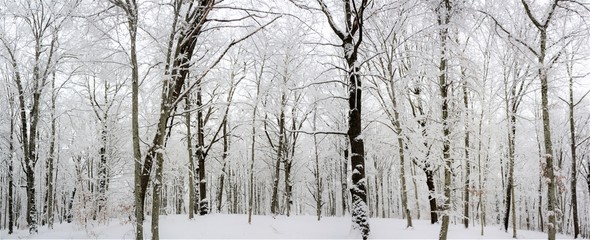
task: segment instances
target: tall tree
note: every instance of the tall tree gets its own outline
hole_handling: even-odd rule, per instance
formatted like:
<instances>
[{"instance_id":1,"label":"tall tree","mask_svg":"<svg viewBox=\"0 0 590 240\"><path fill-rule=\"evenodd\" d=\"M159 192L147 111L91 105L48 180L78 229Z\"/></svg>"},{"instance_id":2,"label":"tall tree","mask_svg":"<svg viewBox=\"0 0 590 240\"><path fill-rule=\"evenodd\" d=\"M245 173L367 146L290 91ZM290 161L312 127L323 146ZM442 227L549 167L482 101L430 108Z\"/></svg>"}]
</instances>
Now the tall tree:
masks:
<instances>
[{"instance_id":1,"label":"tall tree","mask_svg":"<svg viewBox=\"0 0 590 240\"><path fill-rule=\"evenodd\" d=\"M15 128L15 124L14 120L16 116L14 110L14 94L9 92L7 88L8 95L9 111L10 122L9 141L9 148L8 150L9 158L7 162L8 166L8 207L8 234L12 234L14 229L15 219L14 206L14 177L13 162L15 157L14 140Z\"/></svg>"},{"instance_id":2,"label":"tall tree","mask_svg":"<svg viewBox=\"0 0 590 240\"><path fill-rule=\"evenodd\" d=\"M439 26L440 54L438 78L438 85L442 102L441 107L443 139L442 142L443 149L442 149L444 165L444 194L445 200L442 208L443 212L441 230L440 229L439 239L443 240L447 239L449 220L451 205L452 160L450 155L451 151L449 117L449 91L451 86L449 82L449 74L448 65L450 53L449 32L449 26L451 18L452 5L450 0L442 0L436 8L437 16L437 22Z\"/></svg>"},{"instance_id":3,"label":"tall tree","mask_svg":"<svg viewBox=\"0 0 590 240\"><path fill-rule=\"evenodd\" d=\"M574 76L574 65L575 55L572 51L566 62L566 70L569 84L568 85L568 100L566 102L568 106L569 114L568 123L569 121L571 161L571 177L570 181L571 201L573 223L574 238L577 238L580 233L580 225L578 215L577 181L578 173L577 169L578 161L577 149L579 144L576 140L577 135L575 123L575 109L590 92L590 91L586 92L579 100L574 101L574 79L581 76ZM579 47L575 50L578 51Z\"/></svg>"},{"instance_id":4,"label":"tall tree","mask_svg":"<svg viewBox=\"0 0 590 240\"><path fill-rule=\"evenodd\" d=\"M547 210L548 208L548 239L553 240L556 236L556 229L557 225L556 216L556 198L555 193L556 189L553 156L553 150L549 110L548 93L549 84L548 83L548 71L551 60L547 63L547 36L548 30L558 4L562 0L554 0L550 2L545 16L541 19L535 16L526 0L521 0L522 5L528 18L537 30L539 37L538 49L528 48L537 57L538 71L538 75L541 85L541 102L544 146L543 165L543 176L547 179L548 195Z\"/></svg>"},{"instance_id":5,"label":"tall tree","mask_svg":"<svg viewBox=\"0 0 590 240\"><path fill-rule=\"evenodd\" d=\"M352 184L350 189L352 197L352 209L353 227L357 229L361 232L363 239L367 239L369 235L370 229L368 219L367 197L365 171L365 154L364 143L362 134L362 82L360 70L361 63L358 59L360 46L363 40L363 30L365 19L365 12L369 4L369 0L347 0L343 1L343 13L345 25L343 30L336 22L331 11L326 4L324 0L317 0L321 10L326 18L331 29L334 33L342 42L340 46L343 52L343 56L346 62L346 71L348 80L349 94L349 103L348 136L351 148Z\"/></svg>"},{"instance_id":6,"label":"tall tree","mask_svg":"<svg viewBox=\"0 0 590 240\"><path fill-rule=\"evenodd\" d=\"M515 145L517 116L523 98L530 83L527 83L525 78L528 73L528 67L523 64L519 57L513 54L507 54L502 61L504 88L504 94L506 117L508 125L507 129L508 143L508 174L506 186L505 202L506 206L504 213L503 222L504 230L508 231L509 218L512 209L512 215L514 215L515 210L515 206L511 206L514 199L514 172L516 143ZM516 229L513 228L513 237L516 237Z\"/></svg>"},{"instance_id":7,"label":"tall tree","mask_svg":"<svg viewBox=\"0 0 590 240\"><path fill-rule=\"evenodd\" d=\"M49 150L49 155L46 162L46 180L47 188L45 196L44 209L45 219L43 219L43 222L47 221L49 228L53 228L53 224L54 220L53 218L54 200L54 168L56 156L56 120L56 109L57 91L58 91L55 87L55 72L52 73L51 90L51 103L50 116L51 122Z\"/></svg>"},{"instance_id":8,"label":"tall tree","mask_svg":"<svg viewBox=\"0 0 590 240\"><path fill-rule=\"evenodd\" d=\"M141 153L139 133L138 103L139 95L139 66L137 58L137 33L139 17L138 8L138 4L136 0L110 0L110 2L124 11L127 21L127 28L129 33L130 47L130 57L131 77L132 99L132 121L132 140L134 164L134 195L135 217L136 225L135 227L136 239L143 239L143 228L144 214L143 204L144 198L142 197L141 176L142 165L141 158Z\"/></svg>"}]
</instances>

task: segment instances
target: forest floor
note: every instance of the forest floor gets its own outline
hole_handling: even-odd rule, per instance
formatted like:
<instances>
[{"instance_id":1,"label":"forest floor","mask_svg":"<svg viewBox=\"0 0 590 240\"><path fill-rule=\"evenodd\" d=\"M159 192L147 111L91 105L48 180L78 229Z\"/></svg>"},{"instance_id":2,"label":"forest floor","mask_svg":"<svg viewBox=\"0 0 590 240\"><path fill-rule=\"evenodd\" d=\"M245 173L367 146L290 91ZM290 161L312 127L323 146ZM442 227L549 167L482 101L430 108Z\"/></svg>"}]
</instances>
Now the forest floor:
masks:
<instances>
[{"instance_id":1,"label":"forest floor","mask_svg":"<svg viewBox=\"0 0 590 240\"><path fill-rule=\"evenodd\" d=\"M247 222L247 215L212 214L205 216L196 216L194 220L188 220L188 215L160 215L160 239L306 239L343 239L360 238L356 231L351 231L351 222L350 217L325 217L318 222L316 216L278 216L274 219L270 216L253 216L251 226ZM38 234L30 235L26 229L16 231L11 235L7 235L7 230L0 231L0 239L134 239L134 233L133 224L116 219L112 219L108 224L87 224L86 227L70 223L55 224L54 228L40 227ZM438 239L440 224L431 225L428 220L414 220L414 229L405 229L405 220L399 219L393 219L371 218L370 222L371 230L371 239ZM472 226L468 229L464 229L463 225L451 223L448 238L453 239L512 239L511 229L506 233L498 226L489 226L484 229L484 236L480 236L480 225ZM516 233L519 239L547 239L546 233L520 230ZM145 238L150 238L150 222L146 221L145 226L146 231ZM562 235L557 235L558 238L572 238Z\"/></svg>"}]
</instances>

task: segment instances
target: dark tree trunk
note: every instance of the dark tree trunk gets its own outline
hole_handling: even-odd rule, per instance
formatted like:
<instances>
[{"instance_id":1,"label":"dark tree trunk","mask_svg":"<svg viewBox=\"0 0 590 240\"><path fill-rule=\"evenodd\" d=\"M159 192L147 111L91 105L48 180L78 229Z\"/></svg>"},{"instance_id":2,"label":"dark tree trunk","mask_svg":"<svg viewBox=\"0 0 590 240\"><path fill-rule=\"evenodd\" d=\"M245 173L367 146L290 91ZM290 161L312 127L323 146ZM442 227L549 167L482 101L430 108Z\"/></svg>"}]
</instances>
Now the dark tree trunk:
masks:
<instances>
[{"instance_id":1,"label":"dark tree trunk","mask_svg":"<svg viewBox=\"0 0 590 240\"><path fill-rule=\"evenodd\" d=\"M198 173L199 199L199 215L205 215L209 213L209 202L207 198L207 185L205 164L205 160L204 131L203 107L202 100L201 86L199 86L196 91L196 95L197 117L197 141L196 152L198 164Z\"/></svg>"},{"instance_id":2,"label":"dark tree trunk","mask_svg":"<svg viewBox=\"0 0 590 240\"><path fill-rule=\"evenodd\" d=\"M291 207L292 203L291 197L292 193L291 173L292 165L292 160L294 149L291 155L292 156L288 156L286 161L285 162L285 199L285 206L286 216L290 216ZM294 143L293 145L293 149L295 147Z\"/></svg>"},{"instance_id":3,"label":"dark tree trunk","mask_svg":"<svg viewBox=\"0 0 590 240\"><path fill-rule=\"evenodd\" d=\"M55 91L54 86L55 80L55 76L54 74L52 84L52 90L51 111L50 115L51 121L51 133L49 151L49 155L46 162L46 173L45 178L47 189L45 193L45 197L44 202L43 211L45 218L42 219L42 225L49 224L49 227L52 228L53 222L53 173L54 169L55 149L55 126L56 122L55 115Z\"/></svg>"},{"instance_id":4,"label":"dark tree trunk","mask_svg":"<svg viewBox=\"0 0 590 240\"><path fill-rule=\"evenodd\" d=\"M176 214L182 214L183 212L183 207L184 203L183 199L184 195L184 177L179 175L177 184L175 185L176 209Z\"/></svg>"},{"instance_id":5,"label":"dark tree trunk","mask_svg":"<svg viewBox=\"0 0 590 240\"><path fill-rule=\"evenodd\" d=\"M443 211L441 228L439 236L439 239L446 240L448 231L449 218L451 207L452 160L450 157L451 152L450 145L450 129L448 121L449 113L449 90L450 86L448 78L447 67L449 56L449 52L447 44L448 38L449 26L451 15L451 4L450 0L442 0L437 10L438 14L437 18L438 24L441 28L439 31L441 52L439 67L439 83L440 95L442 102L441 108L443 137L443 149L442 149L444 165L444 187L443 191L445 199L444 204L441 209Z\"/></svg>"},{"instance_id":6,"label":"dark tree trunk","mask_svg":"<svg viewBox=\"0 0 590 240\"><path fill-rule=\"evenodd\" d=\"M353 228L359 230L364 240L369 237L370 228L368 220L367 191L366 187L367 181L365 177L365 157L364 142L361 135L362 131L362 84L360 70L361 63L358 60L358 51L363 39L364 10L369 6L369 0L362 0L360 4L355 1L347 0L343 1L343 13L345 25L344 31L340 30L336 24L327 6L323 0L318 0L322 11L327 19L330 27L342 42L343 57L346 62L349 95L348 100L349 105L348 120L348 131L347 133L351 148L352 186L350 190L352 198L352 214Z\"/></svg>"},{"instance_id":7,"label":"dark tree trunk","mask_svg":"<svg viewBox=\"0 0 590 240\"><path fill-rule=\"evenodd\" d=\"M469 114L469 98L467 88L467 83L464 79L463 86L463 99L465 115L465 134L464 143L465 151L464 149L465 157L465 173L464 196L463 223L465 228L469 228L469 215L470 197L469 199L470 193L470 173L471 169L470 162L470 139L469 119L470 121ZM466 70L462 69L462 76L465 77L465 71Z\"/></svg>"},{"instance_id":8,"label":"dark tree trunk","mask_svg":"<svg viewBox=\"0 0 590 240\"><path fill-rule=\"evenodd\" d=\"M198 171L195 167L193 151L192 140L192 135L191 131L192 127L191 120L191 111L189 111L191 104L190 95L189 93L185 99L185 107L186 111L185 120L185 124L187 128L187 147L189 166L188 177L189 175L189 199L188 208L189 220L194 218L196 204L196 198L195 191L196 193L195 174Z\"/></svg>"},{"instance_id":9,"label":"dark tree trunk","mask_svg":"<svg viewBox=\"0 0 590 240\"><path fill-rule=\"evenodd\" d=\"M356 54L348 53L347 61L349 70L348 74L349 78L349 125L348 136L351 147L352 185L351 192L353 208L352 213L353 221L357 224L361 231L364 239L368 237L369 233L369 229L366 185L365 168L365 157L364 142L361 136L362 128L361 114L362 104L362 86L361 78L357 64ZM344 48L346 49L353 46L352 38L344 39Z\"/></svg>"},{"instance_id":10,"label":"dark tree trunk","mask_svg":"<svg viewBox=\"0 0 590 240\"><path fill-rule=\"evenodd\" d=\"M429 199L430 212L431 224L434 224L438 222L438 208L436 199L435 194L435 187L434 180L433 171L429 169L424 169L424 171L426 175L426 182L429 193L428 199Z\"/></svg>"},{"instance_id":11,"label":"dark tree trunk","mask_svg":"<svg viewBox=\"0 0 590 240\"><path fill-rule=\"evenodd\" d=\"M274 215L278 214L279 206L278 192L278 188L280 176L280 164L285 161L282 159L284 158L285 132L285 107L287 99L286 100L286 95L283 91L281 99L281 111L278 124L279 130L279 141L276 149L277 157L275 163L275 170L273 178L273 183L271 203L271 213Z\"/></svg>"},{"instance_id":12,"label":"dark tree trunk","mask_svg":"<svg viewBox=\"0 0 590 240\"><path fill-rule=\"evenodd\" d=\"M575 105L573 97L573 77L570 76L569 83L569 116L570 138L570 146L572 159L571 176L571 200L573 220L574 235L574 239L577 238L580 232L579 225L578 215L577 198L577 170L576 141L575 137L576 137L574 117L574 109ZM571 74L571 70L568 69L568 73Z\"/></svg>"},{"instance_id":13,"label":"dark tree trunk","mask_svg":"<svg viewBox=\"0 0 590 240\"><path fill-rule=\"evenodd\" d=\"M223 195L224 186L225 174L226 176L225 170L226 172L227 159L229 148L228 136L227 127L227 120L226 120L222 123L223 125L223 149L222 158L223 166L221 172L219 183L219 188L217 198L217 212L221 212Z\"/></svg>"},{"instance_id":14,"label":"dark tree trunk","mask_svg":"<svg viewBox=\"0 0 590 240\"><path fill-rule=\"evenodd\" d=\"M103 146L100 150L100 158L98 168L98 204L97 213L101 220L106 220L106 215L105 211L107 198L106 196L107 182L107 155L106 148L107 146L106 125L103 130Z\"/></svg>"},{"instance_id":15,"label":"dark tree trunk","mask_svg":"<svg viewBox=\"0 0 590 240\"><path fill-rule=\"evenodd\" d=\"M151 230L152 234L151 239L154 240L159 240L159 220L161 203L162 195L162 189L163 159L163 152L162 154L163 148L157 152L156 159L155 178L151 188L153 188L152 201Z\"/></svg>"},{"instance_id":16,"label":"dark tree trunk","mask_svg":"<svg viewBox=\"0 0 590 240\"><path fill-rule=\"evenodd\" d=\"M72 194L69 202L68 203L66 221L67 223L71 223L71 222L73 219L73 212L72 214L73 204L74 202L77 189L78 188L74 188L72 192Z\"/></svg>"},{"instance_id":17,"label":"dark tree trunk","mask_svg":"<svg viewBox=\"0 0 590 240\"><path fill-rule=\"evenodd\" d=\"M9 99L10 115L10 126L9 147L9 151L8 174L8 234L13 234L14 220L15 219L14 212L14 203L13 199L14 193L13 195L14 181L13 169L14 149L14 131L15 131L14 127L15 123L14 124L13 107L13 96L11 95Z\"/></svg>"},{"instance_id":18,"label":"dark tree trunk","mask_svg":"<svg viewBox=\"0 0 590 240\"><path fill-rule=\"evenodd\" d=\"M340 161L342 162L341 167L341 177L340 175L342 198L342 214L345 215L349 212L348 205L349 200L348 195L349 195L348 190L347 182L348 168L349 149L348 148L349 146L348 141L345 141L345 148L342 150L343 154L343 159Z\"/></svg>"},{"instance_id":19,"label":"dark tree trunk","mask_svg":"<svg viewBox=\"0 0 590 240\"><path fill-rule=\"evenodd\" d=\"M26 179L27 207L27 222L29 225L29 233L37 233L37 213L35 203L36 195L34 169L28 163L25 168Z\"/></svg>"}]
</instances>

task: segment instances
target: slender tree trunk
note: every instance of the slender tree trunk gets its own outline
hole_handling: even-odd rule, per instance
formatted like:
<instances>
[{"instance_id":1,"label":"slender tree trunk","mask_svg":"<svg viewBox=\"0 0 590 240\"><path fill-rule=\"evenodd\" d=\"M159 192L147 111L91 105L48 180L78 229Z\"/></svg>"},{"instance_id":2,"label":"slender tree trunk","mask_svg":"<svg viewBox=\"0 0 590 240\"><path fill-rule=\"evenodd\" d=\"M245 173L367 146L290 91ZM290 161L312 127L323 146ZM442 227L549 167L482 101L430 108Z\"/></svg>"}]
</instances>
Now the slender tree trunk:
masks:
<instances>
[{"instance_id":1,"label":"slender tree trunk","mask_svg":"<svg viewBox=\"0 0 590 240\"><path fill-rule=\"evenodd\" d=\"M316 206L316 212L317 220L320 221L322 213L322 207L324 203L323 200L323 183L321 174L320 169L318 147L317 135L313 133L314 151L315 159L315 163L313 172L315 180L315 193L311 193L314 195ZM313 132L317 131L317 106L315 106L314 112L313 127Z\"/></svg>"},{"instance_id":2,"label":"slender tree trunk","mask_svg":"<svg viewBox=\"0 0 590 240\"><path fill-rule=\"evenodd\" d=\"M438 8L438 23L441 28L439 34L441 43L441 55L439 65L439 85L442 104L441 108L442 114L443 136L443 147L442 151L443 155L443 160L445 164L444 169L444 191L445 202L442 209L443 211L442 223L440 232L439 239L446 240L448 231L449 221L449 212L451 208L451 202L452 162L450 158L450 130L448 124L449 98L448 94L449 88L447 70L448 55L449 56L447 43L448 39L448 31L450 20L451 5L450 0L443 0Z\"/></svg>"},{"instance_id":3,"label":"slender tree trunk","mask_svg":"<svg viewBox=\"0 0 590 240\"><path fill-rule=\"evenodd\" d=\"M511 199L513 196L513 186L514 164L515 142L514 142L516 130L516 109L512 108L511 112L508 112L509 118L509 123L508 146L509 150L508 153L509 157L508 178L506 188L506 197L505 201L506 207L504 214L505 214L503 220L504 230L507 231L508 229L509 219L512 200Z\"/></svg>"},{"instance_id":4,"label":"slender tree trunk","mask_svg":"<svg viewBox=\"0 0 590 240\"><path fill-rule=\"evenodd\" d=\"M404 142L404 138L400 120L400 115L398 110L397 99L395 92L396 91L393 84L394 82L393 76L390 76L388 89L393 109L393 115L394 119L391 119L395 129L397 135L398 151L400 163L400 173L399 177L401 181L401 191L402 215L405 215L407 222L406 228L412 227L412 219L408 205L407 189L405 167L405 157L404 150L406 147Z\"/></svg>"},{"instance_id":5,"label":"slender tree trunk","mask_svg":"<svg viewBox=\"0 0 590 240\"><path fill-rule=\"evenodd\" d=\"M202 90L200 85L196 90L197 97L196 101L197 111L197 148L196 152L198 163L198 172L199 198L199 215L205 215L209 213L209 201L207 198L207 184L206 175L205 162L204 135L204 126L202 96Z\"/></svg>"},{"instance_id":6,"label":"slender tree trunk","mask_svg":"<svg viewBox=\"0 0 590 240\"><path fill-rule=\"evenodd\" d=\"M8 174L8 234L13 234L14 221L15 217L14 210L14 198L13 200L14 195L13 191L14 185L13 164L15 152L14 149L14 135L15 131L14 127L15 125L13 112L14 110L14 100L11 94L9 98L10 116L10 126L9 147L9 151Z\"/></svg>"},{"instance_id":7,"label":"slender tree trunk","mask_svg":"<svg viewBox=\"0 0 590 240\"><path fill-rule=\"evenodd\" d=\"M555 179L553 157L553 153L551 137L551 131L549 111L548 94L548 75L547 70L544 66L539 69L539 75L541 83L541 102L542 110L544 145L545 155L543 156L544 162L543 171L543 175L547 180L548 194L547 192L548 204L548 236L549 240L554 240L556 236L556 213ZM545 51L545 47L547 36L546 31L541 31L541 53L539 57L539 63L544 65Z\"/></svg>"},{"instance_id":8,"label":"slender tree trunk","mask_svg":"<svg viewBox=\"0 0 590 240\"><path fill-rule=\"evenodd\" d=\"M480 115L480 119L478 129L478 134L479 138L478 143L477 157L478 179L478 192L477 192L479 199L478 201L480 221L480 235L482 236L484 235L485 217L485 207L483 197L484 194L483 189L484 184L482 180L482 165L481 161L482 155L482 128L484 112L483 108Z\"/></svg>"},{"instance_id":9,"label":"slender tree trunk","mask_svg":"<svg viewBox=\"0 0 590 240\"><path fill-rule=\"evenodd\" d=\"M52 85L51 108L51 112L50 116L51 120L51 136L49 150L49 156L47 162L47 186L46 205L47 209L46 213L48 226L49 228L53 228L53 224L54 220L53 218L54 198L53 200L54 192L54 181L53 183L54 175L54 164L56 153L55 145L56 139L56 118L55 113L56 105L55 107L56 100L55 77L55 73L53 73Z\"/></svg>"},{"instance_id":10,"label":"slender tree trunk","mask_svg":"<svg viewBox=\"0 0 590 240\"><path fill-rule=\"evenodd\" d=\"M223 164L220 177L219 184L219 189L217 197L217 212L221 212L223 195L224 183L226 167L227 163L227 159L229 148L228 138L227 134L227 120L226 120L222 122L223 126L223 147L222 160Z\"/></svg>"},{"instance_id":11,"label":"slender tree trunk","mask_svg":"<svg viewBox=\"0 0 590 240\"><path fill-rule=\"evenodd\" d=\"M573 79L570 75L569 84L569 104L568 102L569 110L569 116L570 138L570 146L572 159L571 176L571 200L573 220L574 235L574 239L578 237L579 233L580 233L578 216L577 199L577 163L575 131L574 112L574 108L575 106L573 96Z\"/></svg>"},{"instance_id":12,"label":"slender tree trunk","mask_svg":"<svg viewBox=\"0 0 590 240\"><path fill-rule=\"evenodd\" d=\"M126 5L119 5L126 13L128 22L127 24L130 40L130 53L131 75L132 103L132 122L132 140L134 164L134 191L135 213L135 236L136 240L143 239L144 203L144 191L141 184L141 174L142 170L140 141L139 134L138 104L139 92L139 66L137 58L137 49L136 44L138 20L138 6L136 0L128 0Z\"/></svg>"},{"instance_id":13,"label":"slender tree trunk","mask_svg":"<svg viewBox=\"0 0 590 240\"><path fill-rule=\"evenodd\" d=\"M185 124L187 127L187 149L188 153L189 169L188 173L189 177L189 205L188 203L189 211L189 220L194 218L196 200L195 199L195 172L196 172L193 153L192 140L192 135L191 131L192 127L191 122L191 111L189 111L191 106L190 93L185 99L185 107L186 111L185 120Z\"/></svg>"},{"instance_id":14,"label":"slender tree trunk","mask_svg":"<svg viewBox=\"0 0 590 240\"><path fill-rule=\"evenodd\" d=\"M106 220L106 213L104 212L107 205L106 191L107 185L107 144L108 146L107 139L107 116L106 112L103 124L102 137L102 146L99 152L100 158L98 165L98 196L97 203L98 207L97 209L97 213L102 221Z\"/></svg>"},{"instance_id":15,"label":"slender tree trunk","mask_svg":"<svg viewBox=\"0 0 590 240\"><path fill-rule=\"evenodd\" d=\"M248 224L251 224L252 220L252 216L254 201L254 187L255 189L254 180L254 172L255 154L256 132L256 114L258 106L259 97L260 89L260 82L261 78L264 68L264 62L263 62L260 73L257 77L256 95L255 100L254 106L252 111L252 115L251 124L252 130L251 149L250 147L251 154L251 158L249 170L249 191L248 198L249 196L248 203ZM261 201L257 201L258 204Z\"/></svg>"},{"instance_id":16,"label":"slender tree trunk","mask_svg":"<svg viewBox=\"0 0 590 240\"><path fill-rule=\"evenodd\" d=\"M420 203L418 193L418 189L416 179L417 175L416 174L415 164L411 164L411 168L412 178L411 178L413 183L414 191L415 202L416 208L416 213L417 215L416 217L419 221L420 217Z\"/></svg>"},{"instance_id":17,"label":"slender tree trunk","mask_svg":"<svg viewBox=\"0 0 590 240\"><path fill-rule=\"evenodd\" d=\"M342 151L343 153L343 157L341 160L342 164L341 165L341 175L340 182L341 180L342 208L342 212L343 216L347 214L349 211L348 212L348 207L349 197L348 199L349 192L347 184L348 178L347 179L348 174L348 170L349 146L348 141L346 138L345 141L344 147Z\"/></svg>"},{"instance_id":18,"label":"slender tree trunk","mask_svg":"<svg viewBox=\"0 0 590 240\"><path fill-rule=\"evenodd\" d=\"M161 202L162 192L162 184L163 162L163 153L164 149L160 149L157 154L155 173L155 178L152 184L153 188L152 203L152 212L151 219L152 217L151 228L152 235L151 238L153 240L159 240L159 219Z\"/></svg>"},{"instance_id":19,"label":"slender tree trunk","mask_svg":"<svg viewBox=\"0 0 590 240\"><path fill-rule=\"evenodd\" d=\"M285 211L287 216L290 216L292 201L291 197L292 193L291 173L292 167L292 161L294 154L295 142L293 142L292 147L292 151L290 156L286 156L285 163L285 194Z\"/></svg>"},{"instance_id":20,"label":"slender tree trunk","mask_svg":"<svg viewBox=\"0 0 590 240\"><path fill-rule=\"evenodd\" d=\"M538 74L541 86L541 104L543 129L544 151L541 162L542 176L546 179L547 185L547 196L548 230L548 240L554 240L556 236L556 229L557 225L556 214L556 192L554 168L554 160L551 136L551 130L548 97L548 73L549 67L546 61L547 41L547 32L556 8L557 8L559 1L552 1L544 17L543 21L539 21L532 12L528 4L525 0L520 0L523 6L526 14L530 21L535 27L539 35L539 42L538 51L531 51L537 56L538 70Z\"/></svg>"},{"instance_id":21,"label":"slender tree trunk","mask_svg":"<svg viewBox=\"0 0 590 240\"><path fill-rule=\"evenodd\" d=\"M513 236L511 236L515 239L517 238L516 235L516 209L514 193L514 187L511 188L512 193L511 193L513 197L512 197L511 201L512 201L512 221L512 232Z\"/></svg>"},{"instance_id":22,"label":"slender tree trunk","mask_svg":"<svg viewBox=\"0 0 590 240\"><path fill-rule=\"evenodd\" d=\"M435 195L436 195L436 191L434 181L434 172L429 162L425 160L418 161L416 158L411 159L415 165L419 165L425 173L426 177L426 183L428 190L428 196L430 212L430 216L431 224L434 224L438 222L438 211L439 211ZM429 145L426 141L427 137L427 124L425 119L418 118L418 112L421 117L425 115L423 111L422 104L419 99L417 106L413 102L410 98L409 100L412 111L412 115L417 119L417 122L421 130L422 137L424 138L423 144L426 149L431 149ZM418 89L413 92L418 98L421 92L421 91ZM430 153L430 150L427 151L426 157L428 157ZM407 144L406 149L407 151Z\"/></svg>"},{"instance_id":23,"label":"slender tree trunk","mask_svg":"<svg viewBox=\"0 0 590 240\"><path fill-rule=\"evenodd\" d=\"M402 191L401 196L402 208L407 220L406 228L412 227L412 219L409 208L408 209L407 196L406 180L405 173L405 166L404 145L403 136L398 136L398 148L400 164L400 169L401 191ZM396 126L398 130L398 135L402 134L401 133L401 126ZM396 115L397 122L399 123L399 119ZM397 116L397 111L395 111L395 112Z\"/></svg>"},{"instance_id":24,"label":"slender tree trunk","mask_svg":"<svg viewBox=\"0 0 590 240\"><path fill-rule=\"evenodd\" d=\"M279 132L279 140L276 151L277 153L277 157L275 163L275 170L273 178L273 182L271 204L271 213L274 215L278 214L279 206L278 191L278 187L280 176L280 165L283 161L284 156L284 152L285 138L284 140L285 132L285 107L287 99L286 100L286 95L283 91L281 99L281 111L278 124Z\"/></svg>"},{"instance_id":25,"label":"slender tree trunk","mask_svg":"<svg viewBox=\"0 0 590 240\"><path fill-rule=\"evenodd\" d=\"M470 192L470 173L471 169L470 162L470 137L469 120L470 122L469 113L469 98L467 88L467 83L464 79L463 86L463 100L465 115L465 134L464 143L465 151L464 149L465 159L465 174L464 195L464 199L463 206L464 204L463 220L463 224L465 228L469 228L469 209L470 201L469 197L471 193ZM463 68L462 73L463 78L465 75L465 71Z\"/></svg>"},{"instance_id":26,"label":"slender tree trunk","mask_svg":"<svg viewBox=\"0 0 590 240\"><path fill-rule=\"evenodd\" d=\"M135 183L134 187L135 195L136 239L143 239L143 227L144 213L143 215L144 200L140 198L143 195L140 180L142 164L141 163L141 152L139 135L138 104L139 88L138 65L136 51L136 39L137 25L136 20L130 20L137 18L137 8L134 9L135 15L129 17L129 29L131 41L131 51L132 79L132 136L133 152L135 167Z\"/></svg>"}]
</instances>

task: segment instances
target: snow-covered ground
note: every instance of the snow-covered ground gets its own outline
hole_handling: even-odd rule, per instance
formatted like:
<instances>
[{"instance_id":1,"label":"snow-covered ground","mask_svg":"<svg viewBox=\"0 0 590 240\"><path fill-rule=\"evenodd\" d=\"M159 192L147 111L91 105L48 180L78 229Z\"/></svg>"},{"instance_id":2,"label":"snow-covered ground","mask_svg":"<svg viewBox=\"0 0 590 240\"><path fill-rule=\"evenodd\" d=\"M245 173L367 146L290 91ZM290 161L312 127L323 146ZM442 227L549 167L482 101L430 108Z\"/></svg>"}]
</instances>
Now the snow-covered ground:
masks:
<instances>
[{"instance_id":1,"label":"snow-covered ground","mask_svg":"<svg viewBox=\"0 0 590 240\"><path fill-rule=\"evenodd\" d=\"M289 217L279 216L274 219L270 216L253 216L252 225L247 224L247 215L212 214L207 216L198 216L193 220L188 220L187 215L169 215L160 217L160 239L305 239L343 239L360 238L356 231L351 231L350 217L325 217L318 222L315 216L295 216ZM106 225L93 225L85 228L74 224L57 224L51 230L46 227L41 227L38 234L29 235L27 230L19 230L8 236L6 230L0 231L0 239L29 239L33 238L50 239L130 239L134 238L133 224L123 223L119 220L112 220ZM438 224L432 225L428 221L422 220L414 221L414 229L405 229L405 220L399 219L384 219L374 218L369 220L371 225L371 239L437 239L440 227ZM485 228L484 236L480 236L479 225L465 230L462 225L450 225L449 239L511 239L511 228L507 234L497 226L490 226ZM546 233L518 230L517 235L519 239L547 239ZM148 220L145 224L145 238L151 238L149 230L150 223ZM558 235L557 238L572 238L562 235Z\"/></svg>"}]
</instances>

